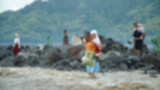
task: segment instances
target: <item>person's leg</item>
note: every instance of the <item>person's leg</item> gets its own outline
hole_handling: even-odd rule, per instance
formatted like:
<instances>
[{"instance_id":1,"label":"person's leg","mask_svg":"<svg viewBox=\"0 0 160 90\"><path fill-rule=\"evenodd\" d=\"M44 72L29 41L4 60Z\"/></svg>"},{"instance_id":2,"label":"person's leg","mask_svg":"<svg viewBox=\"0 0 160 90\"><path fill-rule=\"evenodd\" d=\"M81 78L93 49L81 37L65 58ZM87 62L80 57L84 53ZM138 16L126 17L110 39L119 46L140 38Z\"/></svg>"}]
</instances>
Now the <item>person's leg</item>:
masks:
<instances>
[{"instance_id":1,"label":"person's leg","mask_svg":"<svg viewBox=\"0 0 160 90\"><path fill-rule=\"evenodd\" d=\"M137 40L136 42L135 40L133 52L134 56L136 56L136 50L138 46Z\"/></svg>"},{"instance_id":2,"label":"person's leg","mask_svg":"<svg viewBox=\"0 0 160 90\"><path fill-rule=\"evenodd\" d=\"M140 56L144 55L143 54L143 40L141 40L140 43Z\"/></svg>"},{"instance_id":3,"label":"person's leg","mask_svg":"<svg viewBox=\"0 0 160 90\"><path fill-rule=\"evenodd\" d=\"M94 72L92 72L88 74L92 77L96 77L95 76Z\"/></svg>"},{"instance_id":4,"label":"person's leg","mask_svg":"<svg viewBox=\"0 0 160 90\"><path fill-rule=\"evenodd\" d=\"M94 67L90 66L86 66L87 71L91 77L94 77Z\"/></svg>"},{"instance_id":5,"label":"person's leg","mask_svg":"<svg viewBox=\"0 0 160 90\"><path fill-rule=\"evenodd\" d=\"M95 72L99 72L100 68L99 62L97 60L96 62L95 60L94 65L91 69L92 72L90 74L91 77L95 78L96 76L95 77Z\"/></svg>"},{"instance_id":6,"label":"person's leg","mask_svg":"<svg viewBox=\"0 0 160 90\"><path fill-rule=\"evenodd\" d=\"M90 67L91 66L86 66L86 70L88 74L89 73L91 72Z\"/></svg>"},{"instance_id":7,"label":"person's leg","mask_svg":"<svg viewBox=\"0 0 160 90\"><path fill-rule=\"evenodd\" d=\"M99 72L100 70L100 66L99 61L95 61L95 72Z\"/></svg>"},{"instance_id":8,"label":"person's leg","mask_svg":"<svg viewBox=\"0 0 160 90\"><path fill-rule=\"evenodd\" d=\"M136 48L133 49L134 56L136 56Z\"/></svg>"},{"instance_id":9,"label":"person's leg","mask_svg":"<svg viewBox=\"0 0 160 90\"><path fill-rule=\"evenodd\" d=\"M143 54L143 50L140 50L140 56L144 55Z\"/></svg>"}]
</instances>

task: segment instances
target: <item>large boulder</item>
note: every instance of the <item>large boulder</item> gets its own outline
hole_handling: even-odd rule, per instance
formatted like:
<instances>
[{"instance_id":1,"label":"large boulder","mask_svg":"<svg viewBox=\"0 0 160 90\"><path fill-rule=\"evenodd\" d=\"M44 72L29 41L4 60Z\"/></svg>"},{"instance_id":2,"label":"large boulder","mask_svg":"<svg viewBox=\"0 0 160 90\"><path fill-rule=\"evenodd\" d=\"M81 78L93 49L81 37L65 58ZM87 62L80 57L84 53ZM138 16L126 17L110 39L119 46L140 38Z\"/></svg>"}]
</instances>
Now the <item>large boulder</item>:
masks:
<instances>
[{"instance_id":1,"label":"large boulder","mask_svg":"<svg viewBox=\"0 0 160 90\"><path fill-rule=\"evenodd\" d=\"M28 45L22 45L20 49L21 51L26 52L29 50L30 50L30 46Z\"/></svg>"},{"instance_id":2,"label":"large boulder","mask_svg":"<svg viewBox=\"0 0 160 90\"><path fill-rule=\"evenodd\" d=\"M52 64L51 68L57 69L60 70L68 70L66 71L77 70L84 71L85 70L85 66L83 65L82 64L79 60L73 59L64 59L62 60L61 60L57 62Z\"/></svg>"},{"instance_id":3,"label":"large boulder","mask_svg":"<svg viewBox=\"0 0 160 90\"><path fill-rule=\"evenodd\" d=\"M77 58L80 59L85 55L85 50L84 50L80 51L80 52Z\"/></svg>"},{"instance_id":4,"label":"large boulder","mask_svg":"<svg viewBox=\"0 0 160 90\"><path fill-rule=\"evenodd\" d=\"M109 51L108 53L104 54L103 55L103 60L101 62L102 71L104 72L105 71L111 71L124 70L128 70L128 64L127 66L128 62L127 64L127 58L123 57L121 53L116 51ZM100 57L102 56L99 56L100 60L101 58Z\"/></svg>"},{"instance_id":5,"label":"large boulder","mask_svg":"<svg viewBox=\"0 0 160 90\"><path fill-rule=\"evenodd\" d=\"M13 55L13 52L9 50L8 51L8 46L7 48L4 46L0 46L0 61L7 57L9 57Z\"/></svg>"},{"instance_id":6,"label":"large boulder","mask_svg":"<svg viewBox=\"0 0 160 90\"><path fill-rule=\"evenodd\" d=\"M7 50L12 51L13 50L13 46L11 45L10 44L7 48Z\"/></svg>"},{"instance_id":7,"label":"large boulder","mask_svg":"<svg viewBox=\"0 0 160 90\"><path fill-rule=\"evenodd\" d=\"M113 50L121 52L125 52L129 49L122 44L123 43L117 42L112 40L112 38L107 38L109 39L103 40L102 45L102 52L105 53L109 51Z\"/></svg>"},{"instance_id":8,"label":"large boulder","mask_svg":"<svg viewBox=\"0 0 160 90\"><path fill-rule=\"evenodd\" d=\"M105 60L104 59L101 63L102 71L104 72L109 71L113 71L124 70L128 70L128 65L126 63L127 60L123 57L116 56L112 57L113 56L109 57Z\"/></svg>"},{"instance_id":9,"label":"large boulder","mask_svg":"<svg viewBox=\"0 0 160 90\"><path fill-rule=\"evenodd\" d=\"M42 44L37 44L36 47L38 50L42 51L44 47L44 45Z\"/></svg>"},{"instance_id":10,"label":"large boulder","mask_svg":"<svg viewBox=\"0 0 160 90\"><path fill-rule=\"evenodd\" d=\"M45 54L44 58L45 56L45 63L46 65L50 65L57 62L58 61L64 58L62 57L64 56L60 56L62 55L56 52L58 51L55 50L50 52L49 52L46 54Z\"/></svg>"},{"instance_id":11,"label":"large boulder","mask_svg":"<svg viewBox=\"0 0 160 90\"><path fill-rule=\"evenodd\" d=\"M82 45L83 43L83 42L80 37L77 36L79 35L74 35L71 40L71 45L73 46Z\"/></svg>"},{"instance_id":12,"label":"large boulder","mask_svg":"<svg viewBox=\"0 0 160 90\"><path fill-rule=\"evenodd\" d=\"M81 51L85 50L85 49L84 45L77 45L79 46L74 46L70 48L69 47L68 53L70 58L75 59L80 59L79 55L81 52Z\"/></svg>"},{"instance_id":13,"label":"large boulder","mask_svg":"<svg viewBox=\"0 0 160 90\"><path fill-rule=\"evenodd\" d=\"M149 50L146 44L143 44L143 52L146 54L150 53L149 52Z\"/></svg>"},{"instance_id":14,"label":"large boulder","mask_svg":"<svg viewBox=\"0 0 160 90\"><path fill-rule=\"evenodd\" d=\"M145 64L143 61L142 62L138 56L128 55L130 56L124 56L126 55L122 53L117 51L109 51L105 54L103 54L103 53L99 55L99 59L102 60L101 63L102 71L111 71L126 70L130 70L141 69L139 68L146 70L147 67L149 70L153 69L154 68L150 67L149 66L146 62Z\"/></svg>"},{"instance_id":15,"label":"large boulder","mask_svg":"<svg viewBox=\"0 0 160 90\"><path fill-rule=\"evenodd\" d=\"M16 60L14 56L9 56L11 57L6 57L6 58L0 61L0 65L1 67L5 67L10 66L11 67L16 66L14 64L15 60Z\"/></svg>"},{"instance_id":16,"label":"large boulder","mask_svg":"<svg viewBox=\"0 0 160 90\"><path fill-rule=\"evenodd\" d=\"M149 64L151 64L158 68L160 68L160 56L156 56L152 54L148 55L144 55L141 59L143 61Z\"/></svg>"},{"instance_id":17,"label":"large boulder","mask_svg":"<svg viewBox=\"0 0 160 90\"><path fill-rule=\"evenodd\" d=\"M160 51L155 51L151 54L158 57L160 57Z\"/></svg>"},{"instance_id":18,"label":"large boulder","mask_svg":"<svg viewBox=\"0 0 160 90\"><path fill-rule=\"evenodd\" d=\"M40 62L40 58L36 53L24 52L20 52L17 57L14 58L16 58L15 63L14 61L15 66L38 66Z\"/></svg>"},{"instance_id":19,"label":"large boulder","mask_svg":"<svg viewBox=\"0 0 160 90\"><path fill-rule=\"evenodd\" d=\"M54 49L53 46L49 45L45 45L43 48L43 52L50 52Z\"/></svg>"},{"instance_id":20,"label":"large boulder","mask_svg":"<svg viewBox=\"0 0 160 90\"><path fill-rule=\"evenodd\" d=\"M0 61L6 57L6 51L4 47L0 46Z\"/></svg>"},{"instance_id":21,"label":"large boulder","mask_svg":"<svg viewBox=\"0 0 160 90\"><path fill-rule=\"evenodd\" d=\"M68 51L71 46L69 45L64 45L57 47L57 48L59 52L59 55L60 53L62 57L63 56L65 58L69 57L68 56Z\"/></svg>"},{"instance_id":22,"label":"large boulder","mask_svg":"<svg viewBox=\"0 0 160 90\"><path fill-rule=\"evenodd\" d=\"M16 56L19 57L27 58L32 57L37 57L39 56L35 53L27 52L21 52Z\"/></svg>"},{"instance_id":23,"label":"large boulder","mask_svg":"<svg viewBox=\"0 0 160 90\"><path fill-rule=\"evenodd\" d=\"M106 42L105 36L104 38L102 35L99 35L100 40L102 44Z\"/></svg>"},{"instance_id":24,"label":"large boulder","mask_svg":"<svg viewBox=\"0 0 160 90\"><path fill-rule=\"evenodd\" d=\"M104 60L108 60L106 59L111 58L117 56L117 57L121 56L121 53L116 51L110 51L108 52L104 54L105 53L100 53L98 56L99 59L103 61Z\"/></svg>"}]
</instances>

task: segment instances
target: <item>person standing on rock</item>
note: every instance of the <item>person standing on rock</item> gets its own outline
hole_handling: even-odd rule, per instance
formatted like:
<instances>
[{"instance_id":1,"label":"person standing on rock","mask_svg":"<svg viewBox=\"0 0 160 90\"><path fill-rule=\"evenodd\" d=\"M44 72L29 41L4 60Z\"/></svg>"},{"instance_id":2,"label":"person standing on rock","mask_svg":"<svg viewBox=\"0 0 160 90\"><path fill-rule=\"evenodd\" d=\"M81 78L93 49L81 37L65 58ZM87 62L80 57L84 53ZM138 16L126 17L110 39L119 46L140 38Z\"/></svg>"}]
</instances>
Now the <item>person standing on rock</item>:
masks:
<instances>
[{"instance_id":1,"label":"person standing on rock","mask_svg":"<svg viewBox=\"0 0 160 90\"><path fill-rule=\"evenodd\" d=\"M68 39L67 30L64 30L63 33L64 34L63 41L63 45L68 45Z\"/></svg>"},{"instance_id":2,"label":"person standing on rock","mask_svg":"<svg viewBox=\"0 0 160 90\"><path fill-rule=\"evenodd\" d=\"M17 56L20 51L20 42L19 35L16 33L15 35L13 47L13 52L14 56Z\"/></svg>"},{"instance_id":3,"label":"person standing on rock","mask_svg":"<svg viewBox=\"0 0 160 90\"><path fill-rule=\"evenodd\" d=\"M91 55L92 57L94 52L94 58L95 56L95 54L96 52L101 50L101 47L99 46L94 42L93 41L92 37L89 31L85 31L84 34L84 42L86 50L86 52L90 52L86 54L88 54L92 53L93 54ZM86 65L86 69L89 74L91 77L95 77L95 72L99 72L100 68L99 63L96 59L97 58L95 58L91 61L93 61L93 65ZM94 38L96 37L95 35Z\"/></svg>"},{"instance_id":4,"label":"person standing on rock","mask_svg":"<svg viewBox=\"0 0 160 90\"><path fill-rule=\"evenodd\" d=\"M142 47L143 49L143 44L142 37L143 33L138 30L138 24L134 23L134 28L135 30L134 31L132 40L135 42L133 52L136 57L136 51L139 50L140 52L141 57L143 53Z\"/></svg>"},{"instance_id":5,"label":"person standing on rock","mask_svg":"<svg viewBox=\"0 0 160 90\"><path fill-rule=\"evenodd\" d=\"M142 33L140 38L143 40L144 40L145 36L145 31L143 25L139 23L137 24L138 23L133 23L134 27L134 31L135 31L135 27L138 26L138 32Z\"/></svg>"}]
</instances>

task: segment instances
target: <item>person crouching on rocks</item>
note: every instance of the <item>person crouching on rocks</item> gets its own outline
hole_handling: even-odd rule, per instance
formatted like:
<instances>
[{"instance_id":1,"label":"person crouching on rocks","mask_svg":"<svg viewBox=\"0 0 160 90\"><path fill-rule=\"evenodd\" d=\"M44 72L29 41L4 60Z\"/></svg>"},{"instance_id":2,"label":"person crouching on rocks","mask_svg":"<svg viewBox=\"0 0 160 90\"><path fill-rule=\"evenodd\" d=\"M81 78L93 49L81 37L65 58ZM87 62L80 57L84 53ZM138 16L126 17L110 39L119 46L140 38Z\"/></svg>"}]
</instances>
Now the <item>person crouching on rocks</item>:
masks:
<instances>
[{"instance_id":1,"label":"person crouching on rocks","mask_svg":"<svg viewBox=\"0 0 160 90\"><path fill-rule=\"evenodd\" d=\"M20 51L20 42L19 35L17 34L15 34L14 42L13 47L13 52L14 56L17 56Z\"/></svg>"},{"instance_id":2,"label":"person crouching on rocks","mask_svg":"<svg viewBox=\"0 0 160 90\"><path fill-rule=\"evenodd\" d=\"M95 77L95 72L99 72L100 68L99 63L96 59L95 57L96 55L96 51L100 51L101 49L100 45L99 47L96 43L94 43L91 35L89 31L85 31L84 34L84 42L86 50L84 58L83 57L82 61L82 63L84 59L85 60L87 61L85 58L89 58L89 61L91 61L91 63L86 63L84 62L85 66L86 64L86 69L89 74L91 77Z\"/></svg>"}]
</instances>

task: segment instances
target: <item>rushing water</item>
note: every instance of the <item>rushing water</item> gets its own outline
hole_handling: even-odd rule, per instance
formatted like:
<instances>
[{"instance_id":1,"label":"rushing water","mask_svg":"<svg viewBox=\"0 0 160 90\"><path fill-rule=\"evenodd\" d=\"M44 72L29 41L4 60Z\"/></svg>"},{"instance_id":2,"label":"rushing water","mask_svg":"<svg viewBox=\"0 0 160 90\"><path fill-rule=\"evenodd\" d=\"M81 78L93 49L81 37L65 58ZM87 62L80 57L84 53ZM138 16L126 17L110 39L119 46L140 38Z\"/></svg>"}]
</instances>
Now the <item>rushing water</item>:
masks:
<instances>
[{"instance_id":1,"label":"rushing water","mask_svg":"<svg viewBox=\"0 0 160 90\"><path fill-rule=\"evenodd\" d=\"M150 75L142 74L142 71L126 72L118 71L120 72L114 72L98 73L96 74L96 78L90 78L87 73L83 72L73 71L69 72L65 71L60 71L48 69L34 68L28 68L30 67L22 68L2 68L1 66L0 71L0 90L159 90L160 88L160 75L156 75L158 76L155 78L148 76Z\"/></svg>"}]
</instances>

